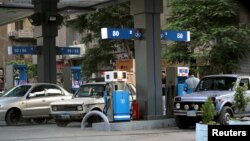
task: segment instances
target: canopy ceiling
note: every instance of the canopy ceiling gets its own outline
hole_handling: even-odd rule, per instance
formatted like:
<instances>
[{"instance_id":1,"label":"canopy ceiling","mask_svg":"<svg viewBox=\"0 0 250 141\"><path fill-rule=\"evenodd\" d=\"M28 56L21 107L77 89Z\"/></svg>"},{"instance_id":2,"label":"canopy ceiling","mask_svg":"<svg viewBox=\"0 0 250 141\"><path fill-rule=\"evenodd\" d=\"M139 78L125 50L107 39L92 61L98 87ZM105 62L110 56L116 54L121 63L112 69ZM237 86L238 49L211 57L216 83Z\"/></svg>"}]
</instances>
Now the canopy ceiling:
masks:
<instances>
[{"instance_id":1,"label":"canopy ceiling","mask_svg":"<svg viewBox=\"0 0 250 141\"><path fill-rule=\"evenodd\" d=\"M33 9L32 0L0 0L0 25L3 25L29 16L33 14L34 13ZM65 15L76 14L74 15L80 14L84 14L88 12L93 11L99 8L106 6L128 1L129 0L59 0L58 7L58 11L61 15Z\"/></svg>"}]
</instances>

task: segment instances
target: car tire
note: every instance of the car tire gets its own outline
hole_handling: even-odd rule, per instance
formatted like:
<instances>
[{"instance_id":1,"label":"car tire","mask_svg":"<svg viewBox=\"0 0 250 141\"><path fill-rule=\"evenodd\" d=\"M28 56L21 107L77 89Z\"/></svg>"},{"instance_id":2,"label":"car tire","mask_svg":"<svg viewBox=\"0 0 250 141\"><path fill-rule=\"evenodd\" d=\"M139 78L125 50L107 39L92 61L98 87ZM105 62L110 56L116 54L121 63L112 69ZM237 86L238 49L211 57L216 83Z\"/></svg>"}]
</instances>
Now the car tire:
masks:
<instances>
[{"instance_id":1,"label":"car tire","mask_svg":"<svg viewBox=\"0 0 250 141\"><path fill-rule=\"evenodd\" d=\"M87 123L87 127L92 127L92 124L95 123L102 122L103 120L100 116L96 115L92 115L94 116L89 117L87 121L88 125Z\"/></svg>"},{"instance_id":2,"label":"car tire","mask_svg":"<svg viewBox=\"0 0 250 141\"><path fill-rule=\"evenodd\" d=\"M57 126L60 127L66 127L67 126L69 122L65 121L55 120Z\"/></svg>"},{"instance_id":3,"label":"car tire","mask_svg":"<svg viewBox=\"0 0 250 141\"><path fill-rule=\"evenodd\" d=\"M190 124L190 123L187 119L186 117L182 116L175 116L174 119L175 117L176 126L180 128L181 129L185 129L189 128Z\"/></svg>"},{"instance_id":4,"label":"car tire","mask_svg":"<svg viewBox=\"0 0 250 141\"><path fill-rule=\"evenodd\" d=\"M9 126L14 126L18 124L20 122L21 118L21 112L20 111L15 109L12 109L8 111L6 117L6 124Z\"/></svg>"},{"instance_id":5,"label":"car tire","mask_svg":"<svg viewBox=\"0 0 250 141\"><path fill-rule=\"evenodd\" d=\"M43 118L34 118L33 121L37 124L41 124L45 123L45 120L47 119Z\"/></svg>"},{"instance_id":6,"label":"car tire","mask_svg":"<svg viewBox=\"0 0 250 141\"><path fill-rule=\"evenodd\" d=\"M233 112L232 108L228 106L224 106L223 109L222 109L217 121L222 125L228 125L228 122L231 117L233 117Z\"/></svg>"}]
</instances>

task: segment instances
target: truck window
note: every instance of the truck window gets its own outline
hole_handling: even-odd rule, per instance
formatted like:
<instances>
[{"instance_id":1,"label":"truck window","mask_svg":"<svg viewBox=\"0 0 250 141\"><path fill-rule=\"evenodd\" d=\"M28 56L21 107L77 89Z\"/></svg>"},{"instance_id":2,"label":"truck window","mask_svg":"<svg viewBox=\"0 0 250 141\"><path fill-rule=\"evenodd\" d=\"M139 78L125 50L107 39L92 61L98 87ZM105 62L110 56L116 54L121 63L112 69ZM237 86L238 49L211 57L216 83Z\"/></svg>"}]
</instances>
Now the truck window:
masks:
<instances>
[{"instance_id":1,"label":"truck window","mask_svg":"<svg viewBox=\"0 0 250 141\"><path fill-rule=\"evenodd\" d=\"M249 84L249 79L248 78L244 78L240 80L240 83L244 83L248 88L248 91L250 89Z\"/></svg>"}]
</instances>

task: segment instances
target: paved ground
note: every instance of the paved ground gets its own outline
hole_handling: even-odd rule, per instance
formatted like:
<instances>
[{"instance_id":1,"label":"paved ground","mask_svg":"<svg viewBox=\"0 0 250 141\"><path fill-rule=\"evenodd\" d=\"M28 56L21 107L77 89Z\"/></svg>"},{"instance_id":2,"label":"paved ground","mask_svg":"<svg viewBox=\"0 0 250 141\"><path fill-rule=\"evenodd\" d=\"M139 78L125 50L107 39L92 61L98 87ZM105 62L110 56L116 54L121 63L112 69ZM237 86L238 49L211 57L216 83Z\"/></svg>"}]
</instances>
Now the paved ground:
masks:
<instances>
[{"instance_id":1,"label":"paved ground","mask_svg":"<svg viewBox=\"0 0 250 141\"><path fill-rule=\"evenodd\" d=\"M141 130L119 131L96 131L91 128L87 128L84 130L81 129L80 123L73 123L66 127L58 127L54 124L32 125L7 126L0 123L0 141L85 141L126 141L164 141L162 140L169 141L195 141L195 129L181 130L176 127L171 127L159 129Z\"/></svg>"}]
</instances>

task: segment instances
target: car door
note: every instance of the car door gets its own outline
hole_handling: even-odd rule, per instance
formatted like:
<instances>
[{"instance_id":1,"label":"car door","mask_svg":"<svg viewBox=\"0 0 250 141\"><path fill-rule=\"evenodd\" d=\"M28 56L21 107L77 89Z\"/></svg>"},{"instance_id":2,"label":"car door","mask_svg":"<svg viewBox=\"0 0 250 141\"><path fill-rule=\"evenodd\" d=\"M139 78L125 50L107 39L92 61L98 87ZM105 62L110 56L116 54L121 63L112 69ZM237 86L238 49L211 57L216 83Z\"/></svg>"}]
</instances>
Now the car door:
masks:
<instances>
[{"instance_id":1,"label":"car door","mask_svg":"<svg viewBox=\"0 0 250 141\"><path fill-rule=\"evenodd\" d=\"M43 85L37 85L39 86L34 86L33 88L28 95L27 98L25 106L23 110L23 117L39 117L44 116L47 110L47 105L45 95L45 91L46 87Z\"/></svg>"},{"instance_id":2,"label":"car door","mask_svg":"<svg viewBox=\"0 0 250 141\"><path fill-rule=\"evenodd\" d=\"M246 92L246 95L249 99L250 97L250 87L249 78L242 78L240 81L240 83L245 83L243 84L247 85L248 88ZM249 101L245 112L248 114L250 114L250 101Z\"/></svg>"},{"instance_id":3,"label":"car door","mask_svg":"<svg viewBox=\"0 0 250 141\"><path fill-rule=\"evenodd\" d=\"M55 101L67 99L67 98L63 92L60 88L54 85L40 85L35 88L30 92L28 100L26 104L26 111L24 115L24 116L31 117L49 117L50 113L50 103ZM70 98L70 96L67 97Z\"/></svg>"}]
</instances>

